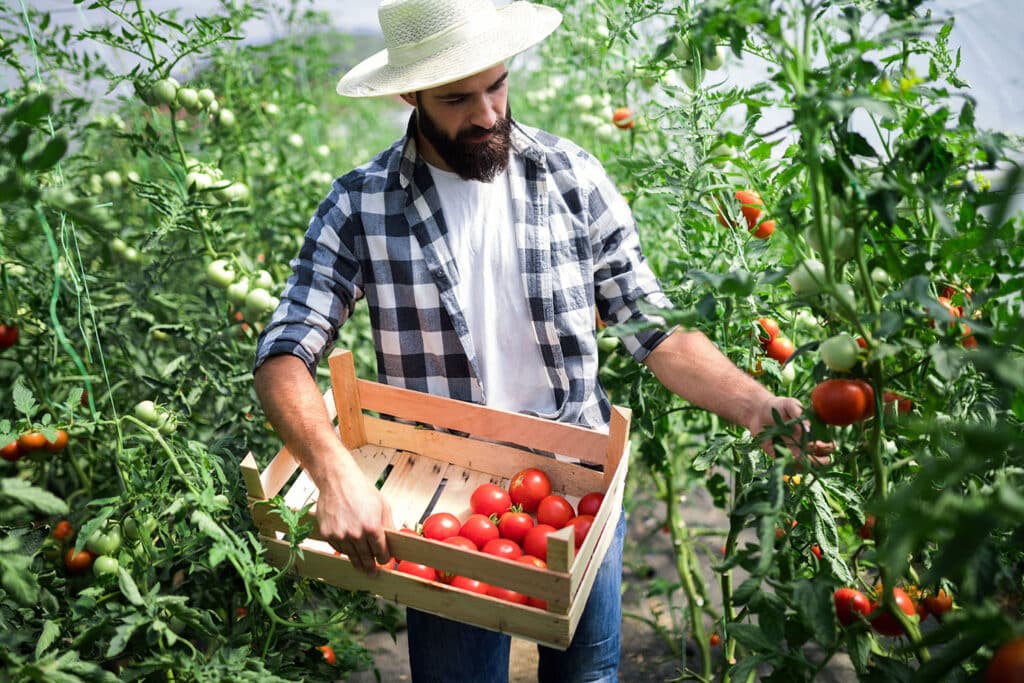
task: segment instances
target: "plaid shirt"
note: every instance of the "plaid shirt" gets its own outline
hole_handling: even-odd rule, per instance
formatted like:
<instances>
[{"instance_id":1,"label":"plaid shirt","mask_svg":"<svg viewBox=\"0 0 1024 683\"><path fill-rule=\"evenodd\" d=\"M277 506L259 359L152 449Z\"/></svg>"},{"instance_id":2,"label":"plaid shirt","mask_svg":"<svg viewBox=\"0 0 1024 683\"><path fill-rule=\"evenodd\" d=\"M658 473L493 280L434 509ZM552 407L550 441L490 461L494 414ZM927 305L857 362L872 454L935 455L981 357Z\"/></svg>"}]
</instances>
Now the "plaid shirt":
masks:
<instances>
[{"instance_id":1,"label":"plaid shirt","mask_svg":"<svg viewBox=\"0 0 1024 683\"><path fill-rule=\"evenodd\" d=\"M255 368L274 355L291 354L303 359L312 373L361 297L368 301L377 357L378 382L477 403L486 403L486 388L479 383L479 364L464 314L453 287L461 278L449 248L439 198L428 168L417 152L411 119L408 133L367 164L338 179L312 219L278 307L259 339ZM509 171L513 213L524 291L558 412L545 417L592 427L606 426L611 404L598 381L598 358L594 311L608 324L649 319L637 304L642 299L663 308L670 305L643 256L632 213L598 161L572 142L514 123ZM634 358L641 362L667 335L662 329L649 329L621 339Z\"/></svg>"}]
</instances>

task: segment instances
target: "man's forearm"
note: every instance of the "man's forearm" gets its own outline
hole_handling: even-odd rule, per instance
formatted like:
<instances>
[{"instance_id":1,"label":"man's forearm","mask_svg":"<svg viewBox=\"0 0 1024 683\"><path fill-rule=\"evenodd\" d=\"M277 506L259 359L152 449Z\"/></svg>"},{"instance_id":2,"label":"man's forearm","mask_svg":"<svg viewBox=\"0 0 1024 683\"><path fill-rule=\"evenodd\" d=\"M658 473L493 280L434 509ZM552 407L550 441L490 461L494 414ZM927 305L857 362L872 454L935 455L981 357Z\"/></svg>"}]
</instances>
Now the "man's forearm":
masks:
<instances>
[{"instance_id":1,"label":"man's forearm","mask_svg":"<svg viewBox=\"0 0 1024 683\"><path fill-rule=\"evenodd\" d=\"M765 387L737 367L702 332L677 330L659 345L646 359L645 364L666 388L691 403L712 412L733 423L750 429L759 412L759 405L775 397Z\"/></svg>"},{"instance_id":2,"label":"man's forearm","mask_svg":"<svg viewBox=\"0 0 1024 683\"><path fill-rule=\"evenodd\" d=\"M335 433L318 387L299 358L291 356L276 356L267 360L257 371L254 378L256 391L267 416L284 443L321 490L332 483L341 484L345 477L352 474L355 463Z\"/></svg>"}]
</instances>

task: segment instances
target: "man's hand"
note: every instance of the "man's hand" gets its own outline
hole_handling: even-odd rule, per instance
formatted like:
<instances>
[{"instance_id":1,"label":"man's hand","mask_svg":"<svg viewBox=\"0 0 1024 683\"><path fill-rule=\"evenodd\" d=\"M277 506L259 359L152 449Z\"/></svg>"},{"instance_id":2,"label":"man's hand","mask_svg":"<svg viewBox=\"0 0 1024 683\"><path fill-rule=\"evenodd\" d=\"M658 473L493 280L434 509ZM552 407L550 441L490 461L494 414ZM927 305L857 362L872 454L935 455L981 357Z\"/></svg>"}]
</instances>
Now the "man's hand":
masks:
<instances>
[{"instance_id":1,"label":"man's hand","mask_svg":"<svg viewBox=\"0 0 1024 683\"><path fill-rule=\"evenodd\" d=\"M378 562L383 563L391 558L384 531L394 527L390 507L378 490L358 471L343 479L344 484L329 486L321 490L316 507L316 514L321 534L328 543L338 551L348 556L353 566L373 576L376 572Z\"/></svg>"},{"instance_id":2,"label":"man's hand","mask_svg":"<svg viewBox=\"0 0 1024 683\"><path fill-rule=\"evenodd\" d=\"M754 436L776 424L773 412L777 412L783 422L791 422L801 417L804 411L801 402L794 398L771 395L768 399L761 402L746 426ZM822 464L828 464L834 447L834 443L817 441L806 442L805 435L811 430L808 420L799 420L794 424L792 433L782 438L784 443L794 454L804 452L812 461ZM775 457L775 447L771 440L762 441L762 447L770 456Z\"/></svg>"}]
</instances>

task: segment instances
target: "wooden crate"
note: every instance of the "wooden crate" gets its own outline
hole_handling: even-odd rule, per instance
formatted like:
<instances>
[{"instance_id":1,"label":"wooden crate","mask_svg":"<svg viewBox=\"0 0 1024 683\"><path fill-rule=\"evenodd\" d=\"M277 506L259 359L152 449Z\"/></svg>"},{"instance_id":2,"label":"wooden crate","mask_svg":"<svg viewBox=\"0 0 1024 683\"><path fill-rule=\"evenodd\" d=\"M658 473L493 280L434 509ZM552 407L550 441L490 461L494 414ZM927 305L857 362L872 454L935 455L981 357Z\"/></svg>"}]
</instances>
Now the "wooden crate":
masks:
<instances>
[{"instance_id":1,"label":"wooden crate","mask_svg":"<svg viewBox=\"0 0 1024 683\"><path fill-rule=\"evenodd\" d=\"M447 511L463 519L470 513L469 496L480 483L491 482L506 487L513 474L531 465L546 471L554 489L575 505L587 491L605 491L605 498L581 548L576 552L570 527L549 536L547 570L391 530L386 531L389 547L395 556L525 593L547 602L547 610L515 604L393 571L380 571L373 578L355 569L345 555L339 555L315 532L301 544L302 556L291 552L284 525L267 502L288 486L283 498L292 510L311 503L313 516L318 490L287 449L282 449L261 473L251 452L241 463L250 509L270 563L342 588L365 591L416 609L565 650L571 641L599 567L612 540L621 509L628 458L629 410L613 406L609 434L583 428L357 379L351 352L338 350L329 357L332 387L323 395L329 415L337 421L340 437L370 481L383 481L380 491L391 506L396 527L415 527L429 512ZM601 471L533 452L527 448L557 454L603 467ZM364 411L400 418L403 422L367 415Z\"/></svg>"}]
</instances>

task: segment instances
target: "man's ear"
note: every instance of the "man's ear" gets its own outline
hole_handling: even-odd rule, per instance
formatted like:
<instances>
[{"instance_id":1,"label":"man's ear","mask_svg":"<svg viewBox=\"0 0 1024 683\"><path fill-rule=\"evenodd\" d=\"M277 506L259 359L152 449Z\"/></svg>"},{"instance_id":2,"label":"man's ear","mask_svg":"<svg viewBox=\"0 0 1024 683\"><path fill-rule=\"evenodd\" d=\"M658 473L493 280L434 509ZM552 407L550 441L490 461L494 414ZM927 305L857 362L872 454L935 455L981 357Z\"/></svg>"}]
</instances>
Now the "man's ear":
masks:
<instances>
[{"instance_id":1,"label":"man's ear","mask_svg":"<svg viewBox=\"0 0 1024 683\"><path fill-rule=\"evenodd\" d=\"M399 96L405 101L405 102L411 106L416 107L416 99L414 93L404 93Z\"/></svg>"}]
</instances>

